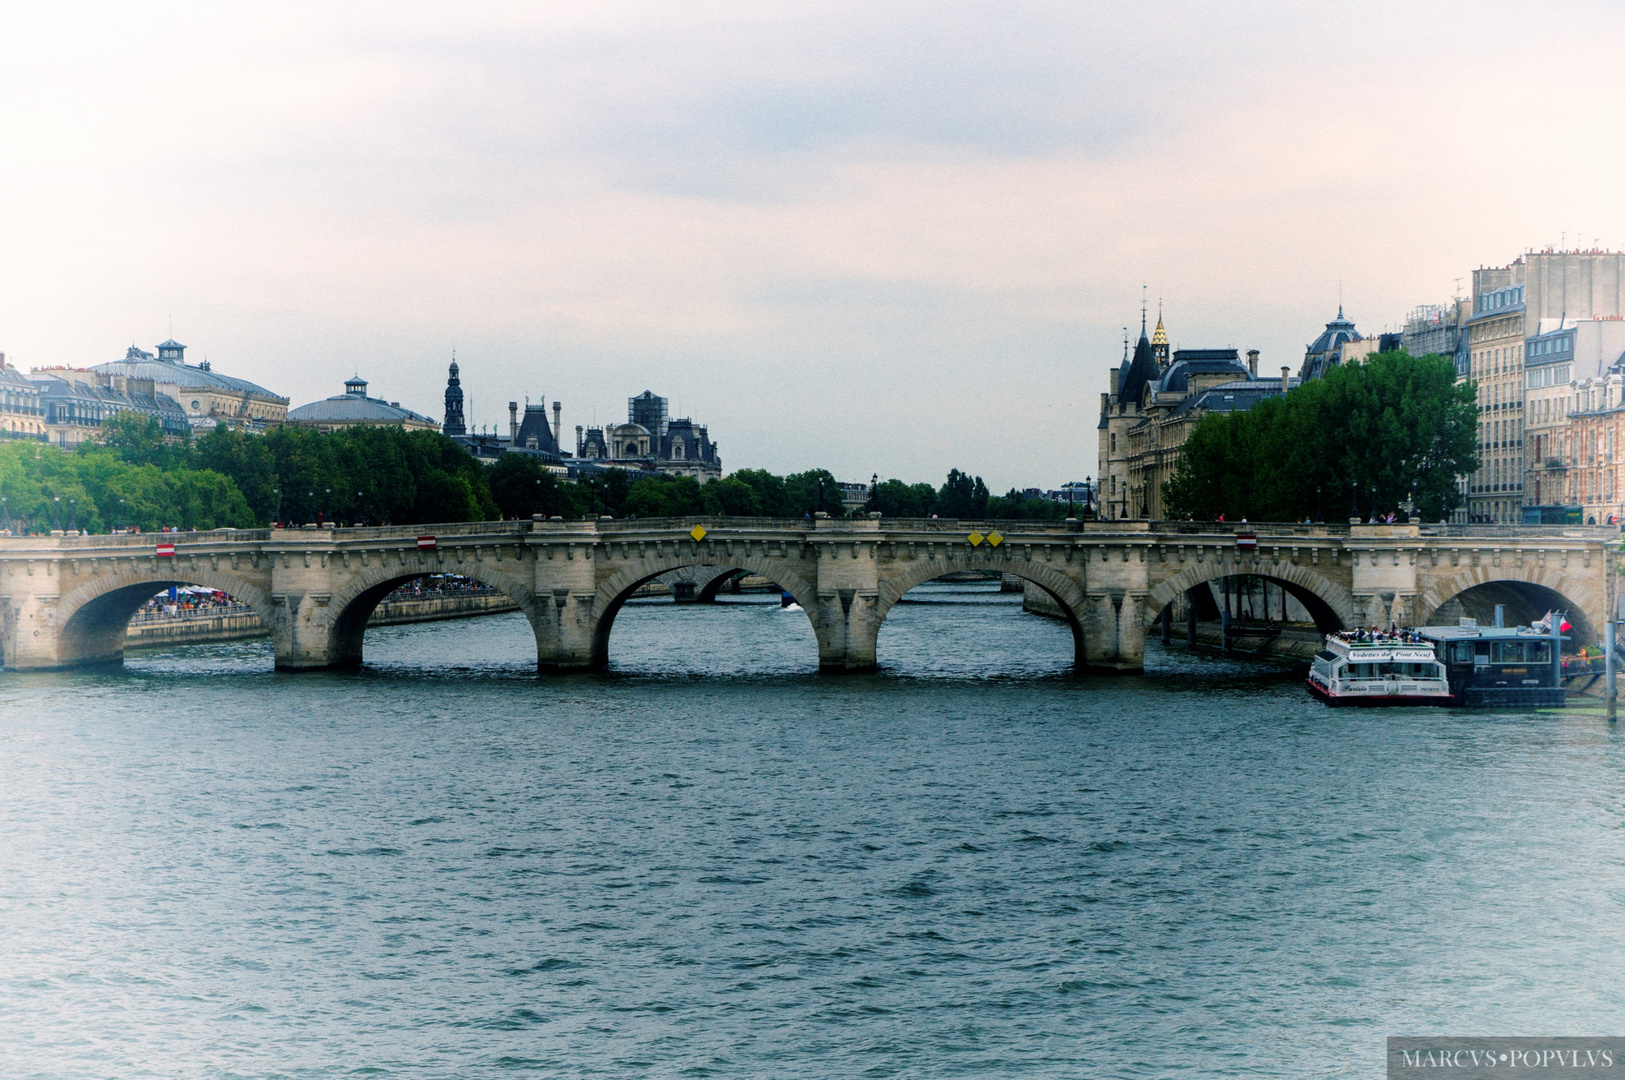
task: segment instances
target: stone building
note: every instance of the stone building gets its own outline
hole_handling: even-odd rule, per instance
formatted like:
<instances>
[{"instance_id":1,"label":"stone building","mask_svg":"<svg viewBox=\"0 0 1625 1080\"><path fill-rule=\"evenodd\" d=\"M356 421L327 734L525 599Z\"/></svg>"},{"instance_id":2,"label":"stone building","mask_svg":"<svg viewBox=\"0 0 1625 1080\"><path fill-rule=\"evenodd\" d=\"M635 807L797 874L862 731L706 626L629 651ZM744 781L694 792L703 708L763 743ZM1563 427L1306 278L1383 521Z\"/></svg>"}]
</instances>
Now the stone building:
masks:
<instances>
[{"instance_id":1,"label":"stone building","mask_svg":"<svg viewBox=\"0 0 1625 1080\"><path fill-rule=\"evenodd\" d=\"M587 428L577 427L576 457L582 461L610 466L692 476L703 483L721 477L721 464L717 444L709 438L707 426L694 424L690 418L668 419L667 399L646 391L628 401L628 423Z\"/></svg>"},{"instance_id":2,"label":"stone building","mask_svg":"<svg viewBox=\"0 0 1625 1080\"><path fill-rule=\"evenodd\" d=\"M73 449L82 443L96 441L105 421L123 412L157 419L164 437L177 441L189 435L191 430L188 415L174 399L158 391L153 380L127 377L95 370L53 367L32 369L29 380L37 389L45 440L63 449Z\"/></svg>"},{"instance_id":3,"label":"stone building","mask_svg":"<svg viewBox=\"0 0 1625 1080\"><path fill-rule=\"evenodd\" d=\"M1583 523L1614 524L1625 518L1625 476L1621 476L1621 451L1625 449L1625 356L1603 372L1570 385L1572 405L1568 432L1562 441L1563 485L1567 504L1580 506Z\"/></svg>"},{"instance_id":4,"label":"stone building","mask_svg":"<svg viewBox=\"0 0 1625 1080\"><path fill-rule=\"evenodd\" d=\"M402 407L399 403L368 397L367 382L356 375L344 383L345 393L292 409L286 416L287 422L328 432L355 426L399 427L408 430L440 431L440 423L431 418Z\"/></svg>"},{"instance_id":5,"label":"stone building","mask_svg":"<svg viewBox=\"0 0 1625 1080\"><path fill-rule=\"evenodd\" d=\"M91 370L111 375L152 380L158 393L171 397L183 407L194 431L208 431L220 424L239 429L259 431L283 422L287 416L289 400L249 381L215 372L207 360L196 366L184 362L185 346L171 339L158 345L156 357L132 344L122 360L96 365Z\"/></svg>"},{"instance_id":6,"label":"stone building","mask_svg":"<svg viewBox=\"0 0 1625 1080\"><path fill-rule=\"evenodd\" d=\"M1468 315L1461 323L1461 362L1457 377L1477 382L1481 468L1465 481L1466 503L1457 520L1507 523L1521 520L1523 506L1562 505L1551 494L1574 486L1553 476L1564 456L1547 451L1568 435L1569 417L1548 412L1539 423L1542 451L1537 455L1527 441L1534 421L1525 398L1530 389L1543 391L1536 396L1542 403L1562 397L1549 383L1530 388L1529 379L1550 380L1555 353L1530 354L1529 347L1536 340L1561 328L1625 315L1625 253L1591 250L1530 251L1506 266L1475 270ZM1580 377L1571 369L1568 381Z\"/></svg>"},{"instance_id":7,"label":"stone building","mask_svg":"<svg viewBox=\"0 0 1625 1080\"><path fill-rule=\"evenodd\" d=\"M1401 334L1400 347L1413 356L1438 355L1453 357L1457 354L1463 326L1470 313L1470 302L1464 298L1445 304L1419 305L1408 314Z\"/></svg>"},{"instance_id":8,"label":"stone building","mask_svg":"<svg viewBox=\"0 0 1625 1080\"><path fill-rule=\"evenodd\" d=\"M1521 520L1524 478L1523 347L1528 309L1524 282L1525 264L1520 260L1508 267L1474 270L1472 312L1463 329L1468 341L1468 375L1477 383L1479 470L1469 478L1466 509L1468 522L1509 523Z\"/></svg>"},{"instance_id":9,"label":"stone building","mask_svg":"<svg viewBox=\"0 0 1625 1080\"><path fill-rule=\"evenodd\" d=\"M1537 332L1524 342L1524 505L1557 508L1575 505L1579 487L1570 471L1577 437L1573 429L1578 406L1625 357L1625 320L1615 317L1574 322L1559 319L1556 327Z\"/></svg>"},{"instance_id":10,"label":"stone building","mask_svg":"<svg viewBox=\"0 0 1625 1080\"><path fill-rule=\"evenodd\" d=\"M45 435L43 407L40 400L40 390L20 370L6 362L4 354L0 352L0 438L42 440Z\"/></svg>"},{"instance_id":11,"label":"stone building","mask_svg":"<svg viewBox=\"0 0 1625 1080\"><path fill-rule=\"evenodd\" d=\"M1182 349L1171 352L1161 316L1150 338L1143 323L1139 341L1110 377L1110 391L1102 396L1099 430L1099 514L1113 518L1164 518L1163 485L1174 476L1182 446L1203 416L1211 412L1243 412L1263 399L1283 393L1295 383L1284 366L1279 379L1259 379L1257 370L1259 351L1251 349L1243 366L1235 349Z\"/></svg>"}]
</instances>

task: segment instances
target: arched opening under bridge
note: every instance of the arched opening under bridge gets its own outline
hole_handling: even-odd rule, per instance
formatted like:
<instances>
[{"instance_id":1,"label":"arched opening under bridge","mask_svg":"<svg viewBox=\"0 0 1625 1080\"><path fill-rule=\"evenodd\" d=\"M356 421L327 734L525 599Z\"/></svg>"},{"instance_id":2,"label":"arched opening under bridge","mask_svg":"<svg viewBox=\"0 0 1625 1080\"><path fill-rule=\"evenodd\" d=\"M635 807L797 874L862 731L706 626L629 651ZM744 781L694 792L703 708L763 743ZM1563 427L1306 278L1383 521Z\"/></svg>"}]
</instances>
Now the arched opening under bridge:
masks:
<instances>
[{"instance_id":1,"label":"arched opening under bridge","mask_svg":"<svg viewBox=\"0 0 1625 1080\"><path fill-rule=\"evenodd\" d=\"M538 605L529 588L519 579L490 567L460 565L455 573L379 566L353 579L342 592L333 596L328 602L329 668L356 668L364 662L367 631L396 622L426 622L465 618L484 607L494 613L515 608L526 619L533 637L539 640ZM478 653L477 647L470 647L470 656Z\"/></svg>"},{"instance_id":2,"label":"arched opening under bridge","mask_svg":"<svg viewBox=\"0 0 1625 1080\"><path fill-rule=\"evenodd\" d=\"M1046 675L1077 672L1083 664L1084 629L1071 591L1053 589L1020 572L1001 570L954 570L915 582L905 580L883 585L877 611L876 661L880 671L901 675L943 675L978 677ZM1029 604L1027 598L1030 583L1038 599Z\"/></svg>"},{"instance_id":3,"label":"arched opening under bridge","mask_svg":"<svg viewBox=\"0 0 1625 1080\"><path fill-rule=\"evenodd\" d=\"M819 609L815 592L788 563L755 556L736 556L731 563L704 563L689 559L645 560L642 566L630 567L600 585L595 603L598 618L593 630L591 667L596 670L612 669L611 637L619 625L625 632L627 663L612 662L615 669L667 672L787 672L816 669L819 657L817 615ZM674 605L669 595L639 597L643 587L678 570L692 570L696 578L705 578L712 603ZM718 592L728 580L746 576L773 583L771 591L724 596ZM793 602L787 605L780 599L787 594Z\"/></svg>"},{"instance_id":4,"label":"arched opening under bridge","mask_svg":"<svg viewBox=\"0 0 1625 1080\"><path fill-rule=\"evenodd\" d=\"M1448 596L1426 618L1431 625L1454 625L1461 617L1476 619L1480 626L1493 626L1496 606L1501 606L1505 626L1526 625L1542 618L1549 612L1558 611L1565 613L1572 627L1567 636L1570 640L1564 644L1565 652L1578 652L1581 647L1596 645L1602 638L1602 629L1593 624L1582 603L1550 586L1524 580L1502 579L1470 585Z\"/></svg>"},{"instance_id":5,"label":"arched opening under bridge","mask_svg":"<svg viewBox=\"0 0 1625 1080\"><path fill-rule=\"evenodd\" d=\"M183 575L130 571L104 578L64 596L57 606L63 620L59 633L58 656L64 667L122 663L133 621L139 617L138 636L183 643L188 639L180 630L183 621L232 612L252 612L264 627L271 627L273 618L271 601L258 587L228 573L195 567Z\"/></svg>"},{"instance_id":6,"label":"arched opening under bridge","mask_svg":"<svg viewBox=\"0 0 1625 1080\"><path fill-rule=\"evenodd\" d=\"M1324 636L1357 623L1352 597L1332 583L1299 567L1265 567L1254 573L1207 574L1191 570L1153 589L1147 608L1151 632L1164 643L1216 647L1224 651L1259 656L1309 657L1322 646Z\"/></svg>"}]
</instances>

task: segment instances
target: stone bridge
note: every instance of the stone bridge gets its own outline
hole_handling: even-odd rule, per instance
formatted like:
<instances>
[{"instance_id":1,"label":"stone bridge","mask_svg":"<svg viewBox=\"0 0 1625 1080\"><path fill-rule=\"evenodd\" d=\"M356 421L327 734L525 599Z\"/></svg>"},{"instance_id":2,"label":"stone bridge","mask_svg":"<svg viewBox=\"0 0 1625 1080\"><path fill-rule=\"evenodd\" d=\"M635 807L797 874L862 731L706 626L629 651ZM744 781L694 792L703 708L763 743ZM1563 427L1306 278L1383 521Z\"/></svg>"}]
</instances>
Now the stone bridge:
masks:
<instances>
[{"instance_id":1,"label":"stone bridge","mask_svg":"<svg viewBox=\"0 0 1625 1080\"><path fill-rule=\"evenodd\" d=\"M571 671L606 666L616 614L639 585L675 570L697 567L697 578L719 581L724 571L746 571L776 581L798 601L814 628L822 671L860 671L875 668L878 632L892 606L914 586L955 571L995 571L1023 578L1049 595L1070 627L1079 669L1139 670L1148 627L1187 590L1236 575L1271 580L1299 601L1325 631L1357 624L1424 623L1435 613L1508 602L1514 622L1557 608L1568 612L1582 644L1595 641L1614 602L1612 570L1620 533L1604 528L1294 525L1122 521L1047 523L882 519L692 519L488 522L393 528L250 530L173 534L0 538L0 660L7 669L51 669L120 661L127 619L143 602L170 584L199 584L229 593L254 608L271 631L278 670L346 667L361 664L367 617L382 598L404 582L432 573L454 573L484 582L512 596L533 628L541 671Z\"/></svg>"}]
</instances>

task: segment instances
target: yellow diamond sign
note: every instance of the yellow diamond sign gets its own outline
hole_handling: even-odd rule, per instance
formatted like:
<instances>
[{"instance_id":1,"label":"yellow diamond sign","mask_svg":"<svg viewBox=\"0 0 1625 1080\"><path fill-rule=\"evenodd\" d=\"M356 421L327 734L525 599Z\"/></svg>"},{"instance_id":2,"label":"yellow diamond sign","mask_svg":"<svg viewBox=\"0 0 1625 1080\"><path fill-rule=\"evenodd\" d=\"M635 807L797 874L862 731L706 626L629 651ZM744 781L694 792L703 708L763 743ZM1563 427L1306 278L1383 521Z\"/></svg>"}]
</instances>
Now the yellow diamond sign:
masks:
<instances>
[{"instance_id":1,"label":"yellow diamond sign","mask_svg":"<svg viewBox=\"0 0 1625 1080\"><path fill-rule=\"evenodd\" d=\"M689 533L695 542L701 541L707 534L707 530L697 524Z\"/></svg>"},{"instance_id":2,"label":"yellow diamond sign","mask_svg":"<svg viewBox=\"0 0 1625 1080\"><path fill-rule=\"evenodd\" d=\"M1002 535L996 531L988 533L986 538L988 543L993 547L997 547L1004 539Z\"/></svg>"},{"instance_id":3,"label":"yellow diamond sign","mask_svg":"<svg viewBox=\"0 0 1625 1080\"><path fill-rule=\"evenodd\" d=\"M985 538L979 531L972 531L968 536L968 540L973 547L981 544Z\"/></svg>"}]
</instances>

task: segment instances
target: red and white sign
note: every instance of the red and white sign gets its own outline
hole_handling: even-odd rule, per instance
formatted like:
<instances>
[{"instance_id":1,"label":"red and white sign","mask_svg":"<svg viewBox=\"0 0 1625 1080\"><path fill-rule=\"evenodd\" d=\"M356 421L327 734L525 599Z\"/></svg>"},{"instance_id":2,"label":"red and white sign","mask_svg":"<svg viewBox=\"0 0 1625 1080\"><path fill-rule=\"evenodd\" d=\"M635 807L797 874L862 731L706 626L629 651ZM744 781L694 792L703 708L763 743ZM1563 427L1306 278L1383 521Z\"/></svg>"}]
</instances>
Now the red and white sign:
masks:
<instances>
[{"instance_id":1,"label":"red and white sign","mask_svg":"<svg viewBox=\"0 0 1625 1080\"><path fill-rule=\"evenodd\" d=\"M435 549L437 545L435 536L429 535L417 537L417 548L420 550L431 550Z\"/></svg>"},{"instance_id":2,"label":"red and white sign","mask_svg":"<svg viewBox=\"0 0 1625 1080\"><path fill-rule=\"evenodd\" d=\"M175 547L173 543L161 543L156 545L156 557L162 558L175 556Z\"/></svg>"},{"instance_id":3,"label":"red and white sign","mask_svg":"<svg viewBox=\"0 0 1625 1080\"><path fill-rule=\"evenodd\" d=\"M1236 536L1236 543L1239 550L1254 550L1257 546L1257 538L1256 534L1246 533L1238 533Z\"/></svg>"}]
</instances>

